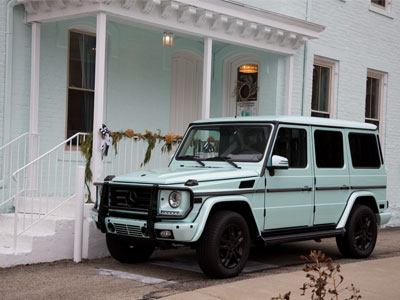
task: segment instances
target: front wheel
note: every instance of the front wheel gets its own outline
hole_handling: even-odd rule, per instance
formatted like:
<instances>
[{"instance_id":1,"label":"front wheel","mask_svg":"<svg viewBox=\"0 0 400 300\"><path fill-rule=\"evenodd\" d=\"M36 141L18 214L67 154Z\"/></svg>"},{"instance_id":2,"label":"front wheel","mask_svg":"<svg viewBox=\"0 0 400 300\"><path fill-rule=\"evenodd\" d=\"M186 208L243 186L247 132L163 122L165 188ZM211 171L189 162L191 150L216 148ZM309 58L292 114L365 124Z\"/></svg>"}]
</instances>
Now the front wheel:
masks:
<instances>
[{"instance_id":1,"label":"front wheel","mask_svg":"<svg viewBox=\"0 0 400 300\"><path fill-rule=\"evenodd\" d=\"M356 258L364 258L369 256L373 252L377 238L377 224L375 214L369 207L362 205L355 205L349 217L346 227L346 234L342 237L337 237L336 242L340 251L344 256Z\"/></svg>"},{"instance_id":2,"label":"front wheel","mask_svg":"<svg viewBox=\"0 0 400 300\"><path fill-rule=\"evenodd\" d=\"M137 263L146 261L151 255L154 251L155 247L151 244L144 244L142 245L136 244L128 240L123 237L113 234L106 233L106 241L107 247L112 257L117 260L123 263Z\"/></svg>"},{"instance_id":3,"label":"front wheel","mask_svg":"<svg viewBox=\"0 0 400 300\"><path fill-rule=\"evenodd\" d=\"M241 215L232 211L218 211L210 216L207 223L201 238L197 246L197 254L199 265L203 272L211 277L224 278L228 278L236 276L243 270L248 258L250 250L250 235L247 223Z\"/></svg>"}]
</instances>

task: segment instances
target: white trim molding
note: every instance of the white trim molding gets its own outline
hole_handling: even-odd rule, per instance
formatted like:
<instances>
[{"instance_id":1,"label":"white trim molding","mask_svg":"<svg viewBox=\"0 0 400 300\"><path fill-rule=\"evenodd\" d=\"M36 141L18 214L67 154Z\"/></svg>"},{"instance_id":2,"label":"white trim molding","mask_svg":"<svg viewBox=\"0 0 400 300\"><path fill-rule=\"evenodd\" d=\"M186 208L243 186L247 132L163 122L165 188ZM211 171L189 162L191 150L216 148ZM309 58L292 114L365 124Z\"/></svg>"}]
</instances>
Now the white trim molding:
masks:
<instances>
[{"instance_id":1,"label":"white trim molding","mask_svg":"<svg viewBox=\"0 0 400 300\"><path fill-rule=\"evenodd\" d=\"M202 39L208 37L214 40L289 55L295 54L297 49L310 39L318 38L325 27L320 25L267 11L220 0L178 0L174 1L166 0L98 0L94 1L68 0L53 1L43 0L16 0L25 6L27 22L38 22L42 23L87 16L95 16L100 12L106 13L111 20L121 20L169 30L179 33L188 34Z\"/></svg>"}]
</instances>

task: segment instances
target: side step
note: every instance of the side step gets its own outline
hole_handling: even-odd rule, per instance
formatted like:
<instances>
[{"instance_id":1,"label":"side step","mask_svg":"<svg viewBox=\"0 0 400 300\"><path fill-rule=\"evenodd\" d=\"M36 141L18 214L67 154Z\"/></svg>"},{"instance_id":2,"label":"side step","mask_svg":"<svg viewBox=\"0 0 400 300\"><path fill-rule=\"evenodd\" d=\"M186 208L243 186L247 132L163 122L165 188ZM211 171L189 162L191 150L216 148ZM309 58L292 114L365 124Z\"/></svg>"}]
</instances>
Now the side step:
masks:
<instances>
[{"instance_id":1,"label":"side step","mask_svg":"<svg viewBox=\"0 0 400 300\"><path fill-rule=\"evenodd\" d=\"M332 237L343 236L346 231L344 227L339 229L335 229L318 231L314 231L297 233L278 235L269 236L264 233L261 237L264 242L264 246L278 244L290 242L294 242L308 240L326 238Z\"/></svg>"}]
</instances>

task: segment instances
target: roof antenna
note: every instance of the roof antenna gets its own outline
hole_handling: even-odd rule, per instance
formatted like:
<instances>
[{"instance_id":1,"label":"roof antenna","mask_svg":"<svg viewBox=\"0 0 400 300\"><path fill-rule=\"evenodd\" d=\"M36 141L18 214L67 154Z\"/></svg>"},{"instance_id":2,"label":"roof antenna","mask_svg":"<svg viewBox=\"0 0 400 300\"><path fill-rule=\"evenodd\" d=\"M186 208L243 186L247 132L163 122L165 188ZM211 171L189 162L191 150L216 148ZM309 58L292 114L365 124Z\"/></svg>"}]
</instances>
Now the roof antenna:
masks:
<instances>
[{"instance_id":1,"label":"roof antenna","mask_svg":"<svg viewBox=\"0 0 400 300\"><path fill-rule=\"evenodd\" d=\"M237 115L234 115L234 118L237 118Z\"/></svg>"}]
</instances>

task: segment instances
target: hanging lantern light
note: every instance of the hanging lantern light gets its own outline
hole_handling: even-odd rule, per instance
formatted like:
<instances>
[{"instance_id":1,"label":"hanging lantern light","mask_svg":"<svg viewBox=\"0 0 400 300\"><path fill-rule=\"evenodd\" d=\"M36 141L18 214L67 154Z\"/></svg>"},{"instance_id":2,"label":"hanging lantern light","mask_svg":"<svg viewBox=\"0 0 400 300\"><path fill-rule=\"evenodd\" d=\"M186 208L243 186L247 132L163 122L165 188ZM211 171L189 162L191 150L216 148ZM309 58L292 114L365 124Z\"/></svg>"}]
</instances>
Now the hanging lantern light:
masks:
<instances>
[{"instance_id":1,"label":"hanging lantern light","mask_svg":"<svg viewBox=\"0 0 400 300\"><path fill-rule=\"evenodd\" d=\"M257 73L258 71L258 65L256 64L244 64L246 65L241 65L239 68L239 72L242 73Z\"/></svg>"},{"instance_id":2,"label":"hanging lantern light","mask_svg":"<svg viewBox=\"0 0 400 300\"><path fill-rule=\"evenodd\" d=\"M174 38L173 33L169 32L164 32L163 34L162 43L163 47L171 47L173 46Z\"/></svg>"}]
</instances>

